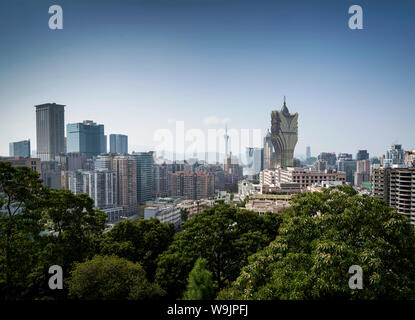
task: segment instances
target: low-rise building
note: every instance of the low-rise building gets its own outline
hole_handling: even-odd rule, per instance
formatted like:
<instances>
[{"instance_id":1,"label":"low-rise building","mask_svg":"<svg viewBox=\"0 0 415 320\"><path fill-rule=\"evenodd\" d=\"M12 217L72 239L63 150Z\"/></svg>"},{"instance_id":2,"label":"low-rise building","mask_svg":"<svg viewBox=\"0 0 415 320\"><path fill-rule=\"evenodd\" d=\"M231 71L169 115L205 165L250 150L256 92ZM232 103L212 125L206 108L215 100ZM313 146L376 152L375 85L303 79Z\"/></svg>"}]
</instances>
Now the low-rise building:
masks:
<instances>
[{"instance_id":1,"label":"low-rise building","mask_svg":"<svg viewBox=\"0 0 415 320\"><path fill-rule=\"evenodd\" d=\"M158 205L154 204L154 205L144 208L144 219L156 218L160 220L160 222L165 223L172 223L176 226L174 227L179 227L181 223L181 212L179 208L174 205Z\"/></svg>"}]
</instances>

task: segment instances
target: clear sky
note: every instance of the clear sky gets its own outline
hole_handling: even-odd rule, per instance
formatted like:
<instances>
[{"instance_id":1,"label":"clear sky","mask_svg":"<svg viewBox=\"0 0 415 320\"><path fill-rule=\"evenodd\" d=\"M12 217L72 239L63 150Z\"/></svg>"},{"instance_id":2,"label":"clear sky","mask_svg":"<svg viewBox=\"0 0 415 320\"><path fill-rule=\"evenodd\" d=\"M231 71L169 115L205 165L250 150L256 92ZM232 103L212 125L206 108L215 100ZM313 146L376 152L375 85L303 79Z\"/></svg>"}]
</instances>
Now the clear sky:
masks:
<instances>
[{"instance_id":1,"label":"clear sky","mask_svg":"<svg viewBox=\"0 0 415 320\"><path fill-rule=\"evenodd\" d=\"M129 135L130 151L155 147L154 134L160 128L172 128L173 121L184 121L185 129L196 128L223 127L226 121L229 128L266 130L270 125L270 111L281 107L284 94L290 111L299 113L299 139L295 154L305 154L306 145L310 145L313 156L323 151L356 153L358 149L367 149L371 155L381 155L391 143L401 143L404 149L415 149L415 1L411 0L292 0L288 1L200 0L94 1L78 0L1 0L0 8L0 155L8 155L8 142L30 138L34 150L36 146L35 105L50 102L66 104L65 121L69 123L89 119L105 125L106 134L120 133ZM348 26L348 8L355 3L363 7L363 30L351 30ZM63 30L50 30L48 9L53 3L63 7Z\"/></svg>"}]
</instances>

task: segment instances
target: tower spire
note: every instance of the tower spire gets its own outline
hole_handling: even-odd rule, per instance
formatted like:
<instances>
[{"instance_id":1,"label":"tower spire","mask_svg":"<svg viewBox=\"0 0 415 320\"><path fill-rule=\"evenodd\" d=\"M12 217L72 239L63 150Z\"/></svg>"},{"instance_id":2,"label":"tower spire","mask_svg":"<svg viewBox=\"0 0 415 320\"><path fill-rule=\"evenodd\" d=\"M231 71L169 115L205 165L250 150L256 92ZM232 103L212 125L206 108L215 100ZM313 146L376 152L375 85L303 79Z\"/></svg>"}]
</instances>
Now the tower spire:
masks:
<instances>
[{"instance_id":1,"label":"tower spire","mask_svg":"<svg viewBox=\"0 0 415 320\"><path fill-rule=\"evenodd\" d=\"M286 105L286 96L284 94L284 105Z\"/></svg>"}]
</instances>

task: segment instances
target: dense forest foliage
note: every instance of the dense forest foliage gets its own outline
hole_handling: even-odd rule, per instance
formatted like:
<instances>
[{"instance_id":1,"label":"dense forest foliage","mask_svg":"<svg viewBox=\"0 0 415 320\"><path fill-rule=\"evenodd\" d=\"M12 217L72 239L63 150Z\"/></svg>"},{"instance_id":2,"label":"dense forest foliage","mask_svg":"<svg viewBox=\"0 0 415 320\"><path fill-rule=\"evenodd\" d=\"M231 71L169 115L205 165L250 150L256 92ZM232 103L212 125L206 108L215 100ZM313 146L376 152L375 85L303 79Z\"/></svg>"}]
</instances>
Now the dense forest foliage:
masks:
<instances>
[{"instance_id":1,"label":"dense forest foliage","mask_svg":"<svg viewBox=\"0 0 415 320\"><path fill-rule=\"evenodd\" d=\"M2 209L0 216L0 300L46 300L83 299L87 300L152 299L370 299L384 298L403 299L415 298L415 231L406 218L387 206L381 200L357 195L353 188L346 186L326 189L322 192L306 193L295 196L291 202L291 207L281 214L268 213L263 215L220 202L183 223L181 230L177 232L172 224L162 224L156 219L118 222L111 230L105 230L106 214L94 208L93 200L86 195L75 195L66 190L56 190L45 187L37 173L25 167L16 167L0 162L0 205ZM359 265L363 270L363 290L350 290L348 283L350 276L348 270L351 265ZM63 271L63 290L50 290L48 283L50 276L49 267L53 265L60 265Z\"/></svg>"}]
</instances>

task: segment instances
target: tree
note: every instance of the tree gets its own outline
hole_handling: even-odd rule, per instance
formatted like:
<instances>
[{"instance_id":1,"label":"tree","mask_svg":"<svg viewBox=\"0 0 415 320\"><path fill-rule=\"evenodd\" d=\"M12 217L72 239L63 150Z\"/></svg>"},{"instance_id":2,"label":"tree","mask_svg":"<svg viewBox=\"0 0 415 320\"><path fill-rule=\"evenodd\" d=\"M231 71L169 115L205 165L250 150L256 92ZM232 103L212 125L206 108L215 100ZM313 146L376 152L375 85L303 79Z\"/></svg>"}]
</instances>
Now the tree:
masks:
<instances>
[{"instance_id":1,"label":"tree","mask_svg":"<svg viewBox=\"0 0 415 320\"><path fill-rule=\"evenodd\" d=\"M181 218L182 223L188 220L189 212L187 209L182 209L180 210Z\"/></svg>"},{"instance_id":2,"label":"tree","mask_svg":"<svg viewBox=\"0 0 415 320\"><path fill-rule=\"evenodd\" d=\"M214 298L214 293L212 277L212 273L206 269L207 260L202 258L197 259L194 267L190 273L188 281L187 289L184 294L183 299L186 300L209 300Z\"/></svg>"},{"instance_id":3,"label":"tree","mask_svg":"<svg viewBox=\"0 0 415 320\"><path fill-rule=\"evenodd\" d=\"M117 223L111 230L104 235L100 244L100 248L101 254L109 255L114 254L120 257L125 258L133 262L139 262L146 272L150 280L154 279L157 258L162 252L166 250L173 240L175 229L173 224L166 224L162 223L157 219L153 218L148 220L140 219L133 221L129 220Z\"/></svg>"},{"instance_id":4,"label":"tree","mask_svg":"<svg viewBox=\"0 0 415 320\"><path fill-rule=\"evenodd\" d=\"M26 167L13 167L10 163L0 162L0 294L6 299L18 299L23 298L31 286L30 273L37 263L37 257L38 247L35 242L40 238L39 234L42 229L42 210L44 206L45 195L47 188L43 186L39 174Z\"/></svg>"},{"instance_id":5,"label":"tree","mask_svg":"<svg viewBox=\"0 0 415 320\"><path fill-rule=\"evenodd\" d=\"M250 257L248 265L243 268L238 278L231 286L220 293L218 298L223 299L405 299L415 298L415 232L408 219L391 208L387 207L384 201L371 197L360 197L350 186L341 186L327 189L322 192L304 193L295 196L280 228L278 237L266 248ZM348 271L352 265L359 265L363 270L363 290L350 290L348 283L351 276Z\"/></svg>"},{"instance_id":6,"label":"tree","mask_svg":"<svg viewBox=\"0 0 415 320\"><path fill-rule=\"evenodd\" d=\"M102 256L96 255L94 258L85 262L76 264L69 280L68 279L70 297L87 300L118 300L127 299L131 300L154 299L160 298L164 293L158 285L150 283L147 279L143 268L138 263L134 263L114 255L110 256Z\"/></svg>"},{"instance_id":7,"label":"tree","mask_svg":"<svg viewBox=\"0 0 415 320\"><path fill-rule=\"evenodd\" d=\"M207 269L212 272L215 292L220 290L236 278L240 270L247 262L248 256L268 245L270 241L274 240L281 220L280 216L270 213L263 215L250 211L237 209L223 204L219 204L200 213L183 225L184 231L177 233L170 247L158 257L156 280L167 293L170 298L181 297L187 285L187 278L197 259L201 257L207 260Z\"/></svg>"}]
</instances>

